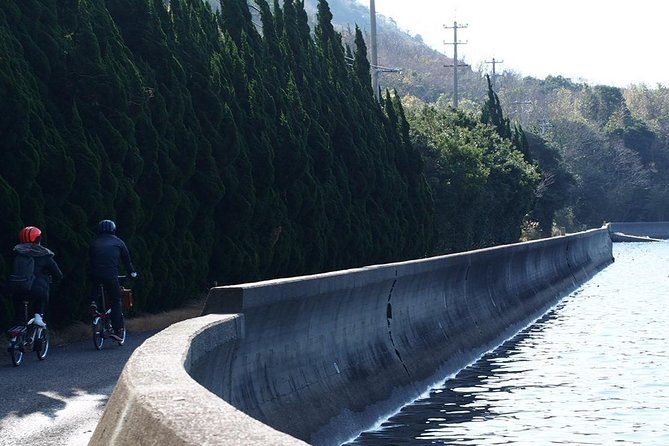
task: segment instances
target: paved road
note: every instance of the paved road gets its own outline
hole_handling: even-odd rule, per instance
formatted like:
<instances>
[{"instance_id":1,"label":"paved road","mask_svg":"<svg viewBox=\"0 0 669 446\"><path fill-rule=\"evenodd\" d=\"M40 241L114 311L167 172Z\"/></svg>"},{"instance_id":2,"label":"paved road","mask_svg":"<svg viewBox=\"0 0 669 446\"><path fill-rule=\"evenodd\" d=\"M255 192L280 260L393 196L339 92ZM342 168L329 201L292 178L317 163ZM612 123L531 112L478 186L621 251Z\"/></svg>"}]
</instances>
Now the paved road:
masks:
<instances>
[{"instance_id":1,"label":"paved road","mask_svg":"<svg viewBox=\"0 0 669 446\"><path fill-rule=\"evenodd\" d=\"M126 362L134 349L156 332L128 333L124 347L106 340L102 351L95 350L92 340L75 343L65 346L51 347L45 360L39 361L35 353L25 354L21 366L14 367L6 350L6 337L0 338L0 445L42 445L53 446L57 445L78 446L87 444Z\"/></svg>"}]
</instances>

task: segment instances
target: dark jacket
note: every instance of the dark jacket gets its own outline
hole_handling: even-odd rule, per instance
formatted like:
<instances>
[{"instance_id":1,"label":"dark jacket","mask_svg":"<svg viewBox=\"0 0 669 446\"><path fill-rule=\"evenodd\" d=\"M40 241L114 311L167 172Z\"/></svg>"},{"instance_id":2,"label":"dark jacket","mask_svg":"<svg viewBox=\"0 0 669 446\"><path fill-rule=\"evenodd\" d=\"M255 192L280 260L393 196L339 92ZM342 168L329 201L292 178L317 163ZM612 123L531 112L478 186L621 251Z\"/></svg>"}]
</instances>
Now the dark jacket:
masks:
<instances>
[{"instance_id":1,"label":"dark jacket","mask_svg":"<svg viewBox=\"0 0 669 446\"><path fill-rule=\"evenodd\" d=\"M90 257L91 273L94 278L103 279L115 279L119 274L119 263L122 261L128 273L135 272L126 244L118 237L112 234L100 234L100 235L91 242L89 252Z\"/></svg>"},{"instance_id":2,"label":"dark jacket","mask_svg":"<svg viewBox=\"0 0 669 446\"><path fill-rule=\"evenodd\" d=\"M14 246L14 252L30 256L34 258L35 270L35 279L30 293L37 296L49 296L49 285L52 280L61 280L63 275L60 269L54 259L54 253L50 250L42 245L31 243L21 243Z\"/></svg>"}]
</instances>

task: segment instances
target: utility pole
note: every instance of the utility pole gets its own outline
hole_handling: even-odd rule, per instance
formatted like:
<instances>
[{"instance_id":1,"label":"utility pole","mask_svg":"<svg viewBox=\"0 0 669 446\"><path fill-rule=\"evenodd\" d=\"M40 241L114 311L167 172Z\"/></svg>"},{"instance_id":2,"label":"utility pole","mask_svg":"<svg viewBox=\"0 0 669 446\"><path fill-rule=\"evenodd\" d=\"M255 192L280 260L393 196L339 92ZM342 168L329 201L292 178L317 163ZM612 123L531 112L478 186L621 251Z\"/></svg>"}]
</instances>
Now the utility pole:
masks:
<instances>
[{"instance_id":1,"label":"utility pole","mask_svg":"<svg viewBox=\"0 0 669 446\"><path fill-rule=\"evenodd\" d=\"M371 35L370 39L371 43L371 62L370 66L371 70L372 84L373 94L378 103L380 101L379 92L379 73L401 73L402 69L398 68L383 67L378 65L377 42L376 17L375 8L375 0L370 0L370 28Z\"/></svg>"},{"instance_id":2,"label":"utility pole","mask_svg":"<svg viewBox=\"0 0 669 446\"><path fill-rule=\"evenodd\" d=\"M497 64L501 64L505 61L501 61L494 59L496 58L492 58L492 61L485 61L485 63L492 64L492 72L491 83L493 87L494 87L496 75L496 71L495 69Z\"/></svg>"},{"instance_id":3,"label":"utility pole","mask_svg":"<svg viewBox=\"0 0 669 446\"><path fill-rule=\"evenodd\" d=\"M375 7L375 0L370 0L370 17L371 39L371 49L372 81L373 94L378 103L379 100L379 90L378 81L379 73L377 69L378 65L377 44L376 16Z\"/></svg>"},{"instance_id":4,"label":"utility pole","mask_svg":"<svg viewBox=\"0 0 669 446\"><path fill-rule=\"evenodd\" d=\"M452 26L443 25L445 29L454 29L454 38L453 42L443 42L446 44L451 44L454 46L454 50L453 65L445 65L445 67L454 67L454 101L453 99L454 108L458 108L458 68L469 66L466 64L458 64L457 46L460 44L466 44L458 41L457 34L457 30L460 28L467 28L468 25L458 25L456 20Z\"/></svg>"}]
</instances>

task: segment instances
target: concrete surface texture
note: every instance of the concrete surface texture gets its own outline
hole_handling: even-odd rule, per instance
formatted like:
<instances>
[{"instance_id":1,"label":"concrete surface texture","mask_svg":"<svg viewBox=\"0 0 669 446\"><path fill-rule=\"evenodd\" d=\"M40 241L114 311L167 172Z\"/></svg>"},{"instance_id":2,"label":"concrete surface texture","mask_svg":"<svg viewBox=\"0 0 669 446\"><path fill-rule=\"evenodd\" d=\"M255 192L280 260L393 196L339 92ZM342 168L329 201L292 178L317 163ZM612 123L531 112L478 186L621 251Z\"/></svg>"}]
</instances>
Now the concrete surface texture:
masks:
<instances>
[{"instance_id":1,"label":"concrete surface texture","mask_svg":"<svg viewBox=\"0 0 669 446\"><path fill-rule=\"evenodd\" d=\"M258 421L237 410L197 383L187 373L194 363L207 360L208 353L222 346L232 344L242 335L242 315L210 315L189 320L173 325L149 339L133 353L125 367L88 445L158 445L162 446L185 445L249 445L258 444L284 446L305 444Z\"/></svg>"},{"instance_id":2,"label":"concrete surface texture","mask_svg":"<svg viewBox=\"0 0 669 446\"><path fill-rule=\"evenodd\" d=\"M90 444L232 444L261 445L302 444L335 445L346 441L423 393L433 384L460 369L532 321L614 259L607 227L575 234L457 254L309 276L214 288L210 291L202 317L180 323L154 336L136 351L124 371Z\"/></svg>"}]
</instances>

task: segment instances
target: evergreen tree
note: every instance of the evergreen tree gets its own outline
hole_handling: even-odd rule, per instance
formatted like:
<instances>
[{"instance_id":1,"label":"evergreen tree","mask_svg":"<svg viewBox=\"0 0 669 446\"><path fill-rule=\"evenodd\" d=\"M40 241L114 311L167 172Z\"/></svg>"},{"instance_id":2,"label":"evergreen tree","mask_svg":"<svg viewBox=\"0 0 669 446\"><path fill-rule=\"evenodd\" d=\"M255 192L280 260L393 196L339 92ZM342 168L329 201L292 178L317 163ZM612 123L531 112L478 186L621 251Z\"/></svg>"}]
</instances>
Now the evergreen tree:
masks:
<instances>
[{"instance_id":1,"label":"evergreen tree","mask_svg":"<svg viewBox=\"0 0 669 446\"><path fill-rule=\"evenodd\" d=\"M199 0L155 0L55 1L4 2L0 7L0 48L8 61L0 67L0 91L5 99L0 106L1 147L5 162L0 168L0 200L7 212L0 222L0 236L8 253L21 226L33 223L43 228L65 274L66 303L51 309L57 325L84 317L91 284L82 261L99 219L116 219L120 234L128 243L143 280L135 285L138 311L160 311L176 307L216 282L223 284L351 267L421 255L429 250L430 195L422 177L420 154L413 150L401 104L393 98L380 108L371 94L366 47L358 29L353 66L348 65L341 36L333 30L328 2L319 2L319 20L312 36L303 0L287 0L282 10L276 0L272 12L265 0L257 0L264 29L259 33L243 0L224 0L218 13ZM1 307L11 312L11 304L3 299ZM0 272L8 267L3 257Z\"/></svg>"}]
</instances>

